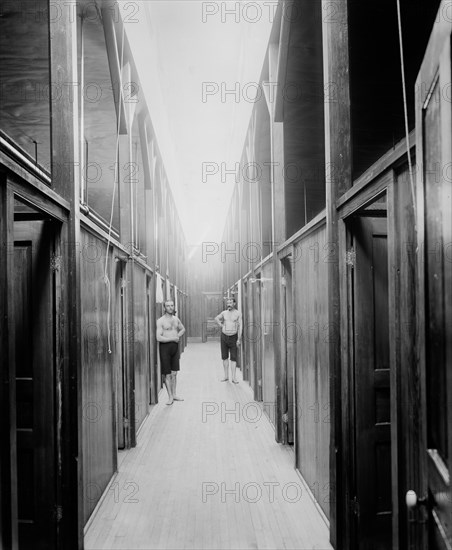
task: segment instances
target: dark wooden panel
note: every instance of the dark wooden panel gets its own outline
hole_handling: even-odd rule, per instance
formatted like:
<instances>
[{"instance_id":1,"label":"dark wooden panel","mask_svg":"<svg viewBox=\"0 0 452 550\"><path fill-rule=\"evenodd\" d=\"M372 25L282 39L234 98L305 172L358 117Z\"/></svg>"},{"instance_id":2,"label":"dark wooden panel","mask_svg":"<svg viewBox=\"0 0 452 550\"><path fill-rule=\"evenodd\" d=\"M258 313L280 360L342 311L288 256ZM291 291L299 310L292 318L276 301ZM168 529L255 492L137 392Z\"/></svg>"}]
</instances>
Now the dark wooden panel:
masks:
<instances>
[{"instance_id":1,"label":"dark wooden panel","mask_svg":"<svg viewBox=\"0 0 452 550\"><path fill-rule=\"evenodd\" d=\"M255 357L257 352L255 341L253 328L254 324L254 306L255 290L253 281L248 278L247 287L247 296L246 309L243 310L243 338L247 341L248 359L249 381L252 388L256 397L257 380L256 379L256 361Z\"/></svg>"},{"instance_id":2,"label":"dark wooden panel","mask_svg":"<svg viewBox=\"0 0 452 550\"><path fill-rule=\"evenodd\" d=\"M319 505L328 517L330 512L330 486L329 463L330 423L330 376L328 352L336 337L334 327L328 324L328 298L326 292L328 263L331 250L326 244L326 229L321 227L296 243L292 259L294 272L295 300L295 316L296 324L293 330L287 329L287 334L295 341L296 365L296 392L297 410L295 442L298 459L296 466L303 475Z\"/></svg>"},{"instance_id":3,"label":"dark wooden panel","mask_svg":"<svg viewBox=\"0 0 452 550\"><path fill-rule=\"evenodd\" d=\"M355 415L354 419L356 464L356 497L359 508L357 542L359 548L369 550L392 549L392 509L390 412L389 337L387 224L386 219L358 218L353 223L353 234L356 257L354 268L353 322L354 326L354 389Z\"/></svg>"},{"instance_id":4,"label":"dark wooden panel","mask_svg":"<svg viewBox=\"0 0 452 550\"><path fill-rule=\"evenodd\" d=\"M84 498L83 515L86 522L113 474L115 464L113 452L116 447L114 432L113 372L118 360L121 347L115 343L117 327L113 322L113 318L108 319L108 288L104 281L104 262L107 244L82 229L81 236L81 249L90 252L82 256L81 269L81 312L82 334L82 360L83 370L82 375L83 393L82 405L83 417L83 480ZM110 248L110 254L107 274L111 281L113 278L114 255ZM115 299L112 295L112 311L115 311ZM109 354L108 333L109 327L111 352Z\"/></svg>"},{"instance_id":5,"label":"dark wooden panel","mask_svg":"<svg viewBox=\"0 0 452 550\"><path fill-rule=\"evenodd\" d=\"M116 404L116 439L113 451L116 455L116 446L120 449L124 449L126 442L124 419L127 418L127 407L128 399L125 393L126 383L126 361L124 340L126 335L124 292L124 283L125 267L124 262L117 261L114 267L114 284L111 285L114 290L114 297L112 304L114 335L113 343L114 347L114 353L112 359L114 366L114 401Z\"/></svg>"},{"instance_id":6,"label":"dark wooden panel","mask_svg":"<svg viewBox=\"0 0 452 550\"><path fill-rule=\"evenodd\" d=\"M261 318L261 286L258 278L253 278L251 282L252 286L253 299L252 300L252 323L249 328L248 334L254 344L253 361L252 365L254 385L253 384L254 399L257 401L262 401L262 336L261 329L262 325Z\"/></svg>"},{"instance_id":7,"label":"dark wooden panel","mask_svg":"<svg viewBox=\"0 0 452 550\"><path fill-rule=\"evenodd\" d=\"M54 395L55 390L53 345L54 339L53 309L54 289L50 265L53 236L52 223L43 221L20 221L14 223L14 308L16 372L17 462L17 487L19 544L21 548L51 548L56 546L55 493L57 481L55 458Z\"/></svg>"},{"instance_id":8,"label":"dark wooden panel","mask_svg":"<svg viewBox=\"0 0 452 550\"><path fill-rule=\"evenodd\" d=\"M157 344L155 336L155 328L156 324L155 311L155 276L147 276L147 293L146 306L147 310L146 314L149 321L148 330L149 376L150 380L149 387L149 403L154 404L158 402L158 392L160 389L160 385L158 381L157 364ZM184 310L184 300L180 299L180 304L179 309Z\"/></svg>"},{"instance_id":9,"label":"dark wooden panel","mask_svg":"<svg viewBox=\"0 0 452 550\"><path fill-rule=\"evenodd\" d=\"M294 444L294 431L296 424L296 405L295 392L296 340L294 336L295 315L294 306L293 279L293 273L291 261L292 255L287 258L282 261L282 318L281 335L283 370L283 385L282 400L283 414L285 414L285 433L283 436L283 441L290 444Z\"/></svg>"}]
</instances>

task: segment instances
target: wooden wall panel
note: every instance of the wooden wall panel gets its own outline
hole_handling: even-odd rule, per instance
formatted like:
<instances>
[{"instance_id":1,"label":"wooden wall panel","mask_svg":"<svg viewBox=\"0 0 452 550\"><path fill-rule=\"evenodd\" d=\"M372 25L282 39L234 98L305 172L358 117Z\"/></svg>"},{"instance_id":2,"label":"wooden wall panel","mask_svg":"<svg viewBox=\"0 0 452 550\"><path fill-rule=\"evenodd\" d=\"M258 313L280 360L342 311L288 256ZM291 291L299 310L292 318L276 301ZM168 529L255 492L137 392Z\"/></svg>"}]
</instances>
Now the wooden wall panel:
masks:
<instances>
[{"instance_id":1,"label":"wooden wall panel","mask_svg":"<svg viewBox=\"0 0 452 550\"><path fill-rule=\"evenodd\" d=\"M327 516L329 515L329 454L330 432L329 403L329 371L328 348L336 333L328 324L327 279L327 270L330 250L326 246L326 231L324 227L305 237L295 245L293 261L295 265L294 285L296 286L295 316L297 325L296 358L297 356L296 373L297 426L296 439L298 461L296 465L313 492L314 496Z\"/></svg>"},{"instance_id":2,"label":"wooden wall panel","mask_svg":"<svg viewBox=\"0 0 452 550\"><path fill-rule=\"evenodd\" d=\"M82 229L81 234L81 311L82 333L82 367L83 455L83 487L84 491L83 514L85 524L115 470L115 454L116 442L114 436L113 367L116 356L115 338L112 336L112 354L108 353L107 315L108 307L108 299L107 286L104 281L104 267L106 244ZM110 252L109 277L113 279L112 262L112 255Z\"/></svg>"}]
</instances>

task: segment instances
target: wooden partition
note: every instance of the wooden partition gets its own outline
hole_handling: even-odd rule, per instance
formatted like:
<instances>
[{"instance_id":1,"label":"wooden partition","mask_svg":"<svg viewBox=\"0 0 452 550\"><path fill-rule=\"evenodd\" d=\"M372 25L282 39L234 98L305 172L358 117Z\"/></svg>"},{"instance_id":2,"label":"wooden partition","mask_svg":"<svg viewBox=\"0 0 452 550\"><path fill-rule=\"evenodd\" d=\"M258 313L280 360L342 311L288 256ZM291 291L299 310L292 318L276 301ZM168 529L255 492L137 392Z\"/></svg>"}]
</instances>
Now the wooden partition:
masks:
<instances>
[{"instance_id":1,"label":"wooden partition","mask_svg":"<svg viewBox=\"0 0 452 550\"><path fill-rule=\"evenodd\" d=\"M108 320L108 288L104 280L104 274L106 243L86 230L81 230L82 261L81 266L81 284L82 362L83 368L82 373L83 449L84 458L83 467L83 513L85 523L107 485L116 468L115 407L114 401L115 387L115 369L119 367L121 344L121 335L111 331L110 336L111 355L109 352L108 327L120 327L117 297L118 282L115 278L113 255L110 251L108 274L112 291L113 312Z\"/></svg>"},{"instance_id":2,"label":"wooden partition","mask_svg":"<svg viewBox=\"0 0 452 550\"><path fill-rule=\"evenodd\" d=\"M324 221L320 226L294 243L292 261L295 331L291 330L286 335L296 339L295 405L295 423L296 427L295 440L297 461L296 466L309 486L315 498L326 515L329 516L329 440L330 436L329 369L328 347L335 337L335 327L328 324L328 304L326 292L328 263L331 259L329 248L326 243L326 229Z\"/></svg>"}]
</instances>

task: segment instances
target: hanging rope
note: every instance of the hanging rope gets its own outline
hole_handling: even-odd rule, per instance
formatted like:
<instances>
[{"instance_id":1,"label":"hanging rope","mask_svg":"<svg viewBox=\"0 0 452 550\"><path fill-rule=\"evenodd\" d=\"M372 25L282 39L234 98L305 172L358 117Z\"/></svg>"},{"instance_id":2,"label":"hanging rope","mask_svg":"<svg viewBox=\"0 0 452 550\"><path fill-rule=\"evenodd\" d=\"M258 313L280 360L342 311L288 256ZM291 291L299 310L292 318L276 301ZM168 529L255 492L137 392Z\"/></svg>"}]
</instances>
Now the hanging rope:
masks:
<instances>
[{"instance_id":1,"label":"hanging rope","mask_svg":"<svg viewBox=\"0 0 452 550\"><path fill-rule=\"evenodd\" d=\"M408 109L407 104L405 75L402 30L401 10L400 5L400 0L396 0L397 5L398 27L399 39L400 53L401 73L402 81L403 101L404 111L405 133L407 152L409 172L410 183L413 207L415 219L416 219L416 206L415 191L413 175L413 171L410 151L409 136Z\"/></svg>"},{"instance_id":2,"label":"hanging rope","mask_svg":"<svg viewBox=\"0 0 452 550\"><path fill-rule=\"evenodd\" d=\"M110 326L111 312L111 284L108 275L108 266L109 250L111 242L111 234L113 221L114 207L117 183L118 175L119 153L119 147L120 123L122 111L123 90L122 83L122 73L124 53L124 23L122 29L121 60L119 70L119 85L120 87L118 101L118 116L117 121L116 144L115 152L116 156L114 166L114 184L112 198L110 219L107 243L104 273L104 281L107 287L108 298L107 319L107 331L108 353L112 354L111 345L111 330Z\"/></svg>"}]
</instances>

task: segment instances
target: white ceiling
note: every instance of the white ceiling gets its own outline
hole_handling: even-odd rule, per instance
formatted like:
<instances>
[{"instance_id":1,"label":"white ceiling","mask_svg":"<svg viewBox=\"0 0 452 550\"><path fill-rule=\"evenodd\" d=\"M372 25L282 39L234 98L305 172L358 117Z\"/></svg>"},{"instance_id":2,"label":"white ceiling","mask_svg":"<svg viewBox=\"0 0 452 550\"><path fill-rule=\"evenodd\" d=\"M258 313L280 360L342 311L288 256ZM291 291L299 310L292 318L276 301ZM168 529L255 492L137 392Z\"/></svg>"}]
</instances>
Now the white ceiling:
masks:
<instances>
[{"instance_id":1,"label":"white ceiling","mask_svg":"<svg viewBox=\"0 0 452 550\"><path fill-rule=\"evenodd\" d=\"M240 159L253 106L252 95L260 76L272 23L273 7L278 1L241 2L231 1L204 2L200 0L147 0L132 3L122 0L121 10L127 34L132 48L166 168L188 243L195 244L204 241L218 241L221 237L235 179L233 174L226 175L225 170L232 170ZM216 163L218 174L203 178L203 167L208 163ZM221 91L232 90L236 85L239 92L238 99L232 93L222 98ZM202 97L207 85L216 94ZM213 164L209 164L209 170L217 169ZM236 10L232 15L228 10Z\"/></svg>"}]
</instances>

